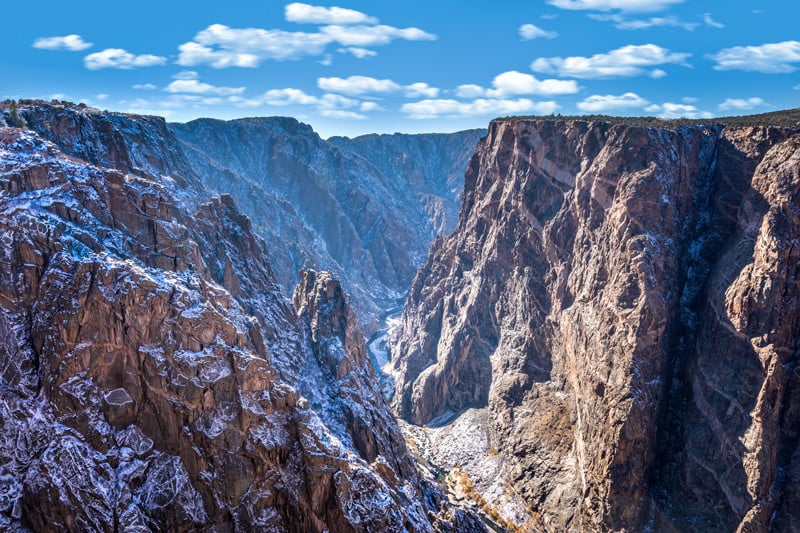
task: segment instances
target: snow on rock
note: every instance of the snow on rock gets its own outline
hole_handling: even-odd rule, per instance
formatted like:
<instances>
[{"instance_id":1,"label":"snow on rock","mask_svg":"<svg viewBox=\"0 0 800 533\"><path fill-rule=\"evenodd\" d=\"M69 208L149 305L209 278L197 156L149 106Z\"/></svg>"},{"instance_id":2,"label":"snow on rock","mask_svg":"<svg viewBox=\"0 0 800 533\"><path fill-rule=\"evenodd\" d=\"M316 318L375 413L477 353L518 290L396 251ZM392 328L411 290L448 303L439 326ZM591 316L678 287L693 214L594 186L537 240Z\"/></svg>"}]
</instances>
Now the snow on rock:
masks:
<instances>
[{"instance_id":1,"label":"snow on rock","mask_svg":"<svg viewBox=\"0 0 800 533\"><path fill-rule=\"evenodd\" d=\"M264 245L229 196L194 202L203 191L165 172L178 163L162 121L104 114L94 110L37 104L22 108L28 122L50 141L30 131L0 128L0 338L0 525L8 529L163 531L195 530L368 531L372 524L385 523L389 531L448 531L471 518L454 510L417 476L394 417L380 396L364 343L343 291L329 278L318 291L311 282L302 300L314 312L297 314L276 285ZM376 488L376 494L358 494L359 488Z\"/></svg>"}]
</instances>

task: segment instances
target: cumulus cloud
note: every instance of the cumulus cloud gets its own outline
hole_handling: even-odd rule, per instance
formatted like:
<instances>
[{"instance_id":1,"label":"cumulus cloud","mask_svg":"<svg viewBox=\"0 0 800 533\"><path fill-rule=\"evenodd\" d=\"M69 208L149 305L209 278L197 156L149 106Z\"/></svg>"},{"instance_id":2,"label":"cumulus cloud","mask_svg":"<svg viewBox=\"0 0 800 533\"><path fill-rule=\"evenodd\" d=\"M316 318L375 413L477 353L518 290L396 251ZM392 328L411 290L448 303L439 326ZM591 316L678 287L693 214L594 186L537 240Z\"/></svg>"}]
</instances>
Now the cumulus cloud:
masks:
<instances>
[{"instance_id":1,"label":"cumulus cloud","mask_svg":"<svg viewBox=\"0 0 800 533\"><path fill-rule=\"evenodd\" d=\"M700 25L697 23L686 22L674 16L656 17L652 17L645 19L630 19L618 14L588 14L589 17L596 20L613 22L616 29L633 30L647 29L653 27L675 27L690 31L694 30Z\"/></svg>"},{"instance_id":2,"label":"cumulus cloud","mask_svg":"<svg viewBox=\"0 0 800 533\"><path fill-rule=\"evenodd\" d=\"M482 98L471 101L464 102L451 99L430 99L404 104L400 110L411 119L432 119L442 117L466 117L492 115L498 116L525 113L551 114L560 107L553 101L539 102L534 102L528 99L487 99Z\"/></svg>"},{"instance_id":3,"label":"cumulus cloud","mask_svg":"<svg viewBox=\"0 0 800 533\"><path fill-rule=\"evenodd\" d=\"M519 34L522 39L527 40L532 40L537 38L554 39L560 35L554 31L548 31L538 27L533 24L525 24L519 27Z\"/></svg>"},{"instance_id":4,"label":"cumulus cloud","mask_svg":"<svg viewBox=\"0 0 800 533\"><path fill-rule=\"evenodd\" d=\"M193 40L179 46L178 65L189 66L207 64L215 68L240 67L257 67L263 60L292 60L324 53L328 45L337 43L356 57L366 57L375 54L364 47L385 45L395 40L433 40L437 37L418 28L397 28L385 25L349 25L335 24L320 27L318 32L293 32L276 29L247 28L239 29L215 23L196 34Z\"/></svg>"},{"instance_id":5,"label":"cumulus cloud","mask_svg":"<svg viewBox=\"0 0 800 533\"><path fill-rule=\"evenodd\" d=\"M725 25L714 20L711 15L710 13L704 13L703 19L705 24L708 26L721 29L725 27Z\"/></svg>"},{"instance_id":6,"label":"cumulus cloud","mask_svg":"<svg viewBox=\"0 0 800 533\"><path fill-rule=\"evenodd\" d=\"M629 92L621 95L592 95L577 104L577 108L582 111L592 113L605 112L615 110L623 110L637 108L641 108L647 105L649 102L633 92Z\"/></svg>"},{"instance_id":7,"label":"cumulus cloud","mask_svg":"<svg viewBox=\"0 0 800 533\"><path fill-rule=\"evenodd\" d=\"M366 119L366 115L357 112L356 109L365 112L381 109L377 105L373 106L366 102L362 102L356 99L334 94L324 94L320 97L308 94L299 89L292 88L270 90L260 96L253 98L229 97L230 100L240 107L252 107L273 106L277 107L294 106L306 106L313 107L320 115L332 118L349 119Z\"/></svg>"},{"instance_id":8,"label":"cumulus cloud","mask_svg":"<svg viewBox=\"0 0 800 533\"><path fill-rule=\"evenodd\" d=\"M625 11L650 12L661 11L675 4L681 3L685 0L548 0L547 3L559 8L569 10L583 10L606 11L616 10Z\"/></svg>"},{"instance_id":9,"label":"cumulus cloud","mask_svg":"<svg viewBox=\"0 0 800 533\"><path fill-rule=\"evenodd\" d=\"M192 80L199 79L199 73L195 71L188 70L184 70L177 73L172 76L173 79L178 80Z\"/></svg>"},{"instance_id":10,"label":"cumulus cloud","mask_svg":"<svg viewBox=\"0 0 800 533\"><path fill-rule=\"evenodd\" d=\"M132 86L133 89L142 90L154 90L158 88L155 84L150 83L146 83L144 84L136 84Z\"/></svg>"},{"instance_id":11,"label":"cumulus cloud","mask_svg":"<svg viewBox=\"0 0 800 533\"><path fill-rule=\"evenodd\" d=\"M378 79L366 76L361 76L355 75L347 78L331 77L322 77L317 79L317 84L320 89L326 91L351 95L357 95L394 92L400 90L401 86L392 80L388 79Z\"/></svg>"},{"instance_id":12,"label":"cumulus cloud","mask_svg":"<svg viewBox=\"0 0 800 533\"><path fill-rule=\"evenodd\" d=\"M646 107L645 111L652 113L661 118L710 118L713 116L711 113L698 109L695 105L672 103L667 102L662 104L653 104Z\"/></svg>"},{"instance_id":13,"label":"cumulus cloud","mask_svg":"<svg viewBox=\"0 0 800 533\"><path fill-rule=\"evenodd\" d=\"M476 84L466 84L456 87L456 97L468 99L483 97L494 99L503 99L511 96L528 95L543 95L550 96L577 93L579 89L577 83L573 80L566 80L550 79L540 80L532 75L515 71L507 71L496 76L492 82L492 88L488 89Z\"/></svg>"},{"instance_id":14,"label":"cumulus cloud","mask_svg":"<svg viewBox=\"0 0 800 533\"><path fill-rule=\"evenodd\" d=\"M377 56L377 52L368 49L357 47L347 47L345 48L338 48L337 52L345 54L349 54L359 59L363 59L369 57Z\"/></svg>"},{"instance_id":15,"label":"cumulus cloud","mask_svg":"<svg viewBox=\"0 0 800 533\"><path fill-rule=\"evenodd\" d=\"M735 110L739 111L744 110L750 110L765 105L766 103L761 97L752 97L744 99L728 98L718 106L720 110L724 111Z\"/></svg>"},{"instance_id":16,"label":"cumulus cloud","mask_svg":"<svg viewBox=\"0 0 800 533\"><path fill-rule=\"evenodd\" d=\"M765 73L788 73L796 70L795 64L800 62L800 41L785 41L777 43L770 43L757 46L740 46L724 49L709 57L718 63L713 67L717 70L734 70L753 71Z\"/></svg>"},{"instance_id":17,"label":"cumulus cloud","mask_svg":"<svg viewBox=\"0 0 800 533\"><path fill-rule=\"evenodd\" d=\"M87 55L84 59L84 63L85 67L91 70L96 70L108 68L123 69L127 70L142 67L157 66L166 64L167 58L150 54L136 55L129 52L123 49L111 48L102 51Z\"/></svg>"},{"instance_id":18,"label":"cumulus cloud","mask_svg":"<svg viewBox=\"0 0 800 533\"><path fill-rule=\"evenodd\" d=\"M647 74L650 67L669 64L675 64L687 66L686 59L692 54L674 52L653 44L628 45L604 54L597 54L591 57L575 56L564 58L559 57L541 58L536 59L531 65L533 71L545 73L554 73L564 77L584 78L588 79L595 78L629 77Z\"/></svg>"},{"instance_id":19,"label":"cumulus cloud","mask_svg":"<svg viewBox=\"0 0 800 533\"><path fill-rule=\"evenodd\" d=\"M198 81L197 79L176 79L167 86L164 90L171 93L184 93L195 94L218 95L229 95L240 94L245 91L246 87L221 87Z\"/></svg>"},{"instance_id":20,"label":"cumulus cloud","mask_svg":"<svg viewBox=\"0 0 800 533\"><path fill-rule=\"evenodd\" d=\"M363 13L355 10L333 6L334 7L327 7L313 6L308 4L295 2L285 5L285 17L288 22L315 24L376 24L378 20Z\"/></svg>"},{"instance_id":21,"label":"cumulus cloud","mask_svg":"<svg viewBox=\"0 0 800 533\"><path fill-rule=\"evenodd\" d=\"M383 111L384 109L378 103L370 101L364 101L359 105L359 109L364 112L377 111Z\"/></svg>"},{"instance_id":22,"label":"cumulus cloud","mask_svg":"<svg viewBox=\"0 0 800 533\"><path fill-rule=\"evenodd\" d=\"M429 86L427 83L417 82L418 83L413 83L404 87L404 95L408 98L437 98L440 91L438 88Z\"/></svg>"},{"instance_id":23,"label":"cumulus cloud","mask_svg":"<svg viewBox=\"0 0 800 533\"><path fill-rule=\"evenodd\" d=\"M215 68L238 67L257 67L263 59L283 60L296 59L309 55L319 55L332 40L325 35L317 33L289 32L281 30L268 30L257 28L236 29L220 24L213 24L195 35L194 40L179 46L179 57L177 63L184 66L207 64Z\"/></svg>"},{"instance_id":24,"label":"cumulus cloud","mask_svg":"<svg viewBox=\"0 0 800 533\"><path fill-rule=\"evenodd\" d=\"M74 34L63 36L43 37L35 40L32 46L37 49L56 50L79 51L85 50L93 46L93 43L84 41L80 35Z\"/></svg>"},{"instance_id":25,"label":"cumulus cloud","mask_svg":"<svg viewBox=\"0 0 800 533\"><path fill-rule=\"evenodd\" d=\"M324 91L352 96L384 94L402 91L407 98L436 98L439 94L440 90L423 82L417 82L404 86L390 79L381 79L365 76L354 75L347 78L331 77L322 77L317 79L317 86Z\"/></svg>"},{"instance_id":26,"label":"cumulus cloud","mask_svg":"<svg viewBox=\"0 0 800 533\"><path fill-rule=\"evenodd\" d=\"M331 42L336 42L344 46L352 46L361 47L385 45L396 39L413 41L436 40L436 36L415 27L405 28L396 28L388 25L360 26L328 25L320 28L322 35L327 36Z\"/></svg>"},{"instance_id":27,"label":"cumulus cloud","mask_svg":"<svg viewBox=\"0 0 800 533\"><path fill-rule=\"evenodd\" d=\"M465 84L457 87L456 90L456 96L460 98L468 99L472 99L480 97L485 95L486 89L481 86L474 84Z\"/></svg>"}]
</instances>

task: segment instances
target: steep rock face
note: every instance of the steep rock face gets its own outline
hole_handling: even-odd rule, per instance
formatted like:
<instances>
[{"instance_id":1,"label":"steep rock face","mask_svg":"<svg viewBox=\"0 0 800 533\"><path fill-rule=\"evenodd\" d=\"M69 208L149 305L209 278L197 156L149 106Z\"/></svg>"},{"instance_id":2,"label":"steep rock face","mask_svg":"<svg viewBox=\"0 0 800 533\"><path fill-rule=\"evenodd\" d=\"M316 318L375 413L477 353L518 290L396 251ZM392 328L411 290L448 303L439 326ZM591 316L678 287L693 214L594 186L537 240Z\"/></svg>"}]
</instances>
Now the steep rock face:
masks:
<instances>
[{"instance_id":1,"label":"steep rock face","mask_svg":"<svg viewBox=\"0 0 800 533\"><path fill-rule=\"evenodd\" d=\"M478 142L487 133L483 128L447 134L420 134L366 135L354 138L332 137L328 142L359 155L376 167L390 183L397 184L399 193L412 196L406 200L411 203L417 202L427 216L428 222L437 236L451 233L457 223L465 170Z\"/></svg>"},{"instance_id":2,"label":"steep rock face","mask_svg":"<svg viewBox=\"0 0 800 533\"><path fill-rule=\"evenodd\" d=\"M394 307L407 289L437 230L445 226L462 187L453 176L462 175L480 132L471 132L427 140L407 136L382 138L378 144L340 138L337 142L324 142L310 127L290 118L256 118L228 121L201 119L185 124L169 124L169 129L182 141L193 168L210 190L232 194L254 223L255 230L269 242L277 279L288 290L297 283L299 270L310 267L328 269L341 279L352 295L367 334L374 330L377 317L385 310Z\"/></svg>"},{"instance_id":3,"label":"steep rock face","mask_svg":"<svg viewBox=\"0 0 800 533\"><path fill-rule=\"evenodd\" d=\"M470 163L458 227L452 236L437 240L413 283L392 352L397 382L394 408L414 423L426 423L445 413L489 405L489 440L507 458L506 476L541 517L544 529L637 530L648 525L662 529L763 531L771 527L797 527L797 509L791 483L798 478L797 408L798 310L797 244L800 233L800 140L796 127L699 125L668 128L637 126L626 123L519 119L496 121Z\"/></svg>"},{"instance_id":4,"label":"steep rock face","mask_svg":"<svg viewBox=\"0 0 800 533\"><path fill-rule=\"evenodd\" d=\"M0 525L5 529L92 531L326 531L443 531L463 523L480 530L473 516L451 508L416 476L393 417L381 398L358 331L340 288L326 276L307 273L292 306L279 294L263 243L228 195L202 204L193 212L169 191L178 182L142 173L88 164L29 131L0 128Z\"/></svg>"}]
</instances>

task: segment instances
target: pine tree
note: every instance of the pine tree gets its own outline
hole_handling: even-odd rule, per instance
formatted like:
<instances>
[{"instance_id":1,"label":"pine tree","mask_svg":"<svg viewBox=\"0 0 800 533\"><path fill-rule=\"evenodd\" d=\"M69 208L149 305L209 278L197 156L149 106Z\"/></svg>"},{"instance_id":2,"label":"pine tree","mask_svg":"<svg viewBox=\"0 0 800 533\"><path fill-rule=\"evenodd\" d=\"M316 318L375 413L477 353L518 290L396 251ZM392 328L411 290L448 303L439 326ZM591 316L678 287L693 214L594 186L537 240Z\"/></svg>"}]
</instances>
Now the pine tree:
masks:
<instances>
[{"instance_id":1,"label":"pine tree","mask_svg":"<svg viewBox=\"0 0 800 533\"><path fill-rule=\"evenodd\" d=\"M16 100L11 100L9 107L9 113L6 121L9 127L23 128L27 128L27 123L24 118L20 115L18 109Z\"/></svg>"}]
</instances>

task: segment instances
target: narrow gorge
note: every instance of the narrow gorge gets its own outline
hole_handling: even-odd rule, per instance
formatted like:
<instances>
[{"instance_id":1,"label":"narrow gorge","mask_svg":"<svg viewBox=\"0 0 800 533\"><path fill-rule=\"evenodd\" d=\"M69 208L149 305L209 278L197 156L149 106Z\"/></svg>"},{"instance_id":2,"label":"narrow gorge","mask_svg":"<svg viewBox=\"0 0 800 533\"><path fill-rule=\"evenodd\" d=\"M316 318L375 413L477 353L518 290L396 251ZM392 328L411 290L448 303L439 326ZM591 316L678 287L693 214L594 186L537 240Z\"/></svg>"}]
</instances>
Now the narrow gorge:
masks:
<instances>
[{"instance_id":1,"label":"narrow gorge","mask_svg":"<svg viewBox=\"0 0 800 533\"><path fill-rule=\"evenodd\" d=\"M28 101L0 108L0 527L10 531L274 531L306 532L659 531L799 531L800 435L800 115L797 111L704 121L595 117L512 117L493 120L487 130L432 134L320 138L307 124L285 117L169 123L157 117L112 113L70 103ZM378 345L392 356L385 366L375 356ZM386 336L384 318L402 306Z\"/></svg>"}]
</instances>

